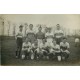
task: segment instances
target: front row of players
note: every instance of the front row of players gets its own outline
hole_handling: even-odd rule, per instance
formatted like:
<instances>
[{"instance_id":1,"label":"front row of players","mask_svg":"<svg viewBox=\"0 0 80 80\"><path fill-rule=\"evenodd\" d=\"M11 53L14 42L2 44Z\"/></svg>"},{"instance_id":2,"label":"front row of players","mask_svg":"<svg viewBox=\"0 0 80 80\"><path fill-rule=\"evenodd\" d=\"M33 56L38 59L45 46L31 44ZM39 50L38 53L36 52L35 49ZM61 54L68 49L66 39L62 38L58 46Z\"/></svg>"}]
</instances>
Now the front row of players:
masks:
<instances>
[{"instance_id":1,"label":"front row of players","mask_svg":"<svg viewBox=\"0 0 80 80\"><path fill-rule=\"evenodd\" d=\"M36 60L43 59L50 59L51 60L56 58L58 61L64 60L68 60L66 59L68 58L70 53L69 50L69 44L66 40L68 39L64 38L63 37L62 43L61 41L60 45L57 44L55 39L53 40L51 45L50 46L47 42L46 43L44 39L40 45L39 46L37 41L36 40L34 44L32 44L29 42L27 41L29 40L26 40L23 42L21 55L21 59L33 59L31 60L36 59Z\"/></svg>"}]
</instances>

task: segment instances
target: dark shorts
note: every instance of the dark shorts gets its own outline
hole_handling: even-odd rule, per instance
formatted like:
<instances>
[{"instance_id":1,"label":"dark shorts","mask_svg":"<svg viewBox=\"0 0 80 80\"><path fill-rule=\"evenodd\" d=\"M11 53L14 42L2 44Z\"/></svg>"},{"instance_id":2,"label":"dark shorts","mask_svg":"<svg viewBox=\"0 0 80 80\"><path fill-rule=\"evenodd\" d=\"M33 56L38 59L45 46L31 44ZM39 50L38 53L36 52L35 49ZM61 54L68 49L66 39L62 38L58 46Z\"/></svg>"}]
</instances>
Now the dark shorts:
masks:
<instances>
[{"instance_id":1,"label":"dark shorts","mask_svg":"<svg viewBox=\"0 0 80 80\"><path fill-rule=\"evenodd\" d=\"M55 53L55 56L61 56L61 52L57 53Z\"/></svg>"},{"instance_id":2,"label":"dark shorts","mask_svg":"<svg viewBox=\"0 0 80 80\"><path fill-rule=\"evenodd\" d=\"M17 42L17 48L22 48L23 39L21 38L17 38L16 44Z\"/></svg>"},{"instance_id":3,"label":"dark shorts","mask_svg":"<svg viewBox=\"0 0 80 80\"><path fill-rule=\"evenodd\" d=\"M23 51L22 54L24 54L26 56L30 56L30 51L29 53L26 49L26 51Z\"/></svg>"},{"instance_id":4,"label":"dark shorts","mask_svg":"<svg viewBox=\"0 0 80 80\"><path fill-rule=\"evenodd\" d=\"M62 38L56 38L57 45L58 43L59 45L61 41L62 43Z\"/></svg>"},{"instance_id":5,"label":"dark shorts","mask_svg":"<svg viewBox=\"0 0 80 80\"><path fill-rule=\"evenodd\" d=\"M65 52L61 52L61 56L64 57L68 57L70 55Z\"/></svg>"},{"instance_id":6,"label":"dark shorts","mask_svg":"<svg viewBox=\"0 0 80 80\"><path fill-rule=\"evenodd\" d=\"M48 56L48 52L45 50L44 52L43 50L43 55L46 56Z\"/></svg>"}]
</instances>

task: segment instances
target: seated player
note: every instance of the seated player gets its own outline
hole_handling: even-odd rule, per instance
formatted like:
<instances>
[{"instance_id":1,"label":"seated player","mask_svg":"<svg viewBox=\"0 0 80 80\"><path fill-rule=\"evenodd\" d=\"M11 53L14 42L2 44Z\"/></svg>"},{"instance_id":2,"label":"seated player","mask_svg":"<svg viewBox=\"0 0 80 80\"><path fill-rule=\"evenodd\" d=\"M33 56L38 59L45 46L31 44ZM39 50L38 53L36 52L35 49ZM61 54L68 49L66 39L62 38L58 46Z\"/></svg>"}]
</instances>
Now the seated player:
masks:
<instances>
[{"instance_id":1,"label":"seated player","mask_svg":"<svg viewBox=\"0 0 80 80\"><path fill-rule=\"evenodd\" d=\"M22 54L21 58L23 59L28 58L26 59L30 59L31 49L31 43L27 41L29 40L26 39L22 46Z\"/></svg>"},{"instance_id":2,"label":"seated player","mask_svg":"<svg viewBox=\"0 0 80 80\"><path fill-rule=\"evenodd\" d=\"M45 42L45 49L47 53L47 58L50 59L51 59L50 56L50 51L52 44L48 43L50 42Z\"/></svg>"},{"instance_id":3,"label":"seated player","mask_svg":"<svg viewBox=\"0 0 80 80\"><path fill-rule=\"evenodd\" d=\"M31 59L36 59L36 54L35 53L38 46L38 43L36 39L35 41L32 45L31 50L32 50Z\"/></svg>"},{"instance_id":4,"label":"seated player","mask_svg":"<svg viewBox=\"0 0 80 80\"><path fill-rule=\"evenodd\" d=\"M45 57L47 54L45 48L45 41L44 39L42 43L39 44L41 45L38 45L37 49L35 51L36 59L42 59L44 55Z\"/></svg>"},{"instance_id":5,"label":"seated player","mask_svg":"<svg viewBox=\"0 0 80 80\"><path fill-rule=\"evenodd\" d=\"M36 38L38 42L38 46L39 46L41 42L42 44L43 39L45 39L45 35L42 31L42 29L41 24L38 29L38 32L36 34Z\"/></svg>"},{"instance_id":6,"label":"seated player","mask_svg":"<svg viewBox=\"0 0 80 80\"><path fill-rule=\"evenodd\" d=\"M48 54L47 48L46 45L45 39L44 39L42 44L41 51L44 59L49 59Z\"/></svg>"},{"instance_id":7,"label":"seated player","mask_svg":"<svg viewBox=\"0 0 80 80\"><path fill-rule=\"evenodd\" d=\"M56 42L57 41L53 40L53 44L51 45L49 57L53 59L53 56L56 56L59 62L60 60L61 62L61 58L60 47Z\"/></svg>"},{"instance_id":8,"label":"seated player","mask_svg":"<svg viewBox=\"0 0 80 80\"><path fill-rule=\"evenodd\" d=\"M33 45L32 43L32 49L31 47L32 51L33 55L32 55L35 60L36 58L36 51L38 47L38 44L37 39L34 43Z\"/></svg>"},{"instance_id":9,"label":"seated player","mask_svg":"<svg viewBox=\"0 0 80 80\"><path fill-rule=\"evenodd\" d=\"M70 46L68 42L67 43L67 38L64 37L62 42L60 44L61 52L62 58L63 60L67 60L67 58L68 58L70 53L69 50Z\"/></svg>"},{"instance_id":10,"label":"seated player","mask_svg":"<svg viewBox=\"0 0 80 80\"><path fill-rule=\"evenodd\" d=\"M52 32L51 33L51 28L48 28L48 30L46 34L45 35L45 36L47 43L51 45L53 40L53 36L54 36Z\"/></svg>"},{"instance_id":11,"label":"seated player","mask_svg":"<svg viewBox=\"0 0 80 80\"><path fill-rule=\"evenodd\" d=\"M57 44L61 44L60 43L62 40L64 34L62 30L60 29L60 25L59 24L55 25L57 26L57 28L54 33L54 36L56 40Z\"/></svg>"},{"instance_id":12,"label":"seated player","mask_svg":"<svg viewBox=\"0 0 80 80\"><path fill-rule=\"evenodd\" d=\"M17 47L16 54L16 58L19 58L21 54L22 47L23 41L23 35L22 30L23 32L23 26L21 25L20 24L19 29L18 33L17 33L15 38L16 38Z\"/></svg>"}]
</instances>

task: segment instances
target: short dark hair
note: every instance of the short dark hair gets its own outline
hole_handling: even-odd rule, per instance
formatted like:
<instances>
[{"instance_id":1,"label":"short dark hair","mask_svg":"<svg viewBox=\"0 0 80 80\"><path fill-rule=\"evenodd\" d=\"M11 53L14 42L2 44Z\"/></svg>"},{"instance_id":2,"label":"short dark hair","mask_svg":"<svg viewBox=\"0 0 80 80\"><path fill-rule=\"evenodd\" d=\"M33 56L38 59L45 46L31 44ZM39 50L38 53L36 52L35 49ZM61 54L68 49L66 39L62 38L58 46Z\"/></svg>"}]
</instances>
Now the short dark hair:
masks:
<instances>
[{"instance_id":1,"label":"short dark hair","mask_svg":"<svg viewBox=\"0 0 80 80\"><path fill-rule=\"evenodd\" d=\"M31 26L33 27L33 24L28 25Z\"/></svg>"},{"instance_id":2,"label":"short dark hair","mask_svg":"<svg viewBox=\"0 0 80 80\"><path fill-rule=\"evenodd\" d=\"M40 24L39 28L42 28Z\"/></svg>"},{"instance_id":3,"label":"short dark hair","mask_svg":"<svg viewBox=\"0 0 80 80\"><path fill-rule=\"evenodd\" d=\"M19 28L22 28L23 26L24 25L20 25Z\"/></svg>"},{"instance_id":4,"label":"short dark hair","mask_svg":"<svg viewBox=\"0 0 80 80\"><path fill-rule=\"evenodd\" d=\"M56 24L59 25L61 24Z\"/></svg>"}]
</instances>

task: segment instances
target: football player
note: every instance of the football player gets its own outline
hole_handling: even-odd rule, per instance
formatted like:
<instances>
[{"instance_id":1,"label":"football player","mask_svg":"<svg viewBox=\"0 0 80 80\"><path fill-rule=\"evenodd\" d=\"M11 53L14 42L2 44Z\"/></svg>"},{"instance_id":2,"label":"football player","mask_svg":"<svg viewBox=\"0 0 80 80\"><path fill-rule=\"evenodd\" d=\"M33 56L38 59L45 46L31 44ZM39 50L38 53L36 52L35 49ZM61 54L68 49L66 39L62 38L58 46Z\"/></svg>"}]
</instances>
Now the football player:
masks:
<instances>
[{"instance_id":1,"label":"football player","mask_svg":"<svg viewBox=\"0 0 80 80\"><path fill-rule=\"evenodd\" d=\"M69 50L70 46L68 42L67 43L67 38L64 37L61 43L60 44L61 51L62 59L63 60L67 60L68 56L69 58L70 51Z\"/></svg>"},{"instance_id":2,"label":"football player","mask_svg":"<svg viewBox=\"0 0 80 80\"><path fill-rule=\"evenodd\" d=\"M64 35L63 31L60 29L60 25L58 23L56 26L57 28L54 33L54 36L56 40L57 44L61 44L59 43L61 42Z\"/></svg>"},{"instance_id":3,"label":"football player","mask_svg":"<svg viewBox=\"0 0 80 80\"><path fill-rule=\"evenodd\" d=\"M17 33L15 38L16 38L17 47L16 54L16 58L19 58L21 53L23 41L23 35L22 30L23 32L23 26L21 25L20 24L19 29L18 33Z\"/></svg>"},{"instance_id":4,"label":"football player","mask_svg":"<svg viewBox=\"0 0 80 80\"><path fill-rule=\"evenodd\" d=\"M33 24L31 24L29 25L29 29L27 29L26 33L26 37L31 44L35 42L35 33L33 29Z\"/></svg>"},{"instance_id":5,"label":"football player","mask_svg":"<svg viewBox=\"0 0 80 80\"><path fill-rule=\"evenodd\" d=\"M26 59L24 58L30 59L31 49L31 44L32 43L28 42L27 38L23 43L22 48L22 54L21 59Z\"/></svg>"}]
</instances>

